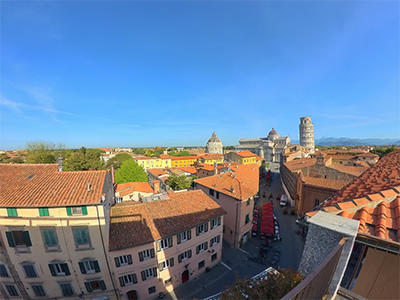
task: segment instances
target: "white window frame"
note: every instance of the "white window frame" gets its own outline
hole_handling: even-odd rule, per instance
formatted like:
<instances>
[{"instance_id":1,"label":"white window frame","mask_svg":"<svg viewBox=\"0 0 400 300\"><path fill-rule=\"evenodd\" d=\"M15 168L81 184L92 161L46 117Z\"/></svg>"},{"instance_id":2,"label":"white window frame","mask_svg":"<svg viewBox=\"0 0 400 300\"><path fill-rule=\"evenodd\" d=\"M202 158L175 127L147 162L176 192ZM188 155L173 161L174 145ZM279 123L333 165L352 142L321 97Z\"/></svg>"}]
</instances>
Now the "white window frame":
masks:
<instances>
[{"instance_id":1,"label":"white window frame","mask_svg":"<svg viewBox=\"0 0 400 300\"><path fill-rule=\"evenodd\" d=\"M180 235L180 239L181 243L188 240L187 237L188 236L187 231L183 231L185 232L181 232Z\"/></svg>"},{"instance_id":2,"label":"white window frame","mask_svg":"<svg viewBox=\"0 0 400 300\"><path fill-rule=\"evenodd\" d=\"M210 241L210 247L211 247L216 244L218 243L218 236L213 237Z\"/></svg>"},{"instance_id":3,"label":"white window frame","mask_svg":"<svg viewBox=\"0 0 400 300\"><path fill-rule=\"evenodd\" d=\"M211 229L213 229L217 227L218 227L218 217L211 220Z\"/></svg>"},{"instance_id":4,"label":"white window frame","mask_svg":"<svg viewBox=\"0 0 400 300\"><path fill-rule=\"evenodd\" d=\"M72 215L82 215L82 207L80 206L73 206L72 208L71 206Z\"/></svg>"},{"instance_id":5,"label":"white window frame","mask_svg":"<svg viewBox=\"0 0 400 300\"><path fill-rule=\"evenodd\" d=\"M160 242L160 249L162 250L170 248L171 246L168 241L170 239L168 238L164 239L161 239Z\"/></svg>"},{"instance_id":6,"label":"white window frame","mask_svg":"<svg viewBox=\"0 0 400 300\"><path fill-rule=\"evenodd\" d=\"M189 250L186 251L181 254L181 261L183 261L189 258Z\"/></svg>"},{"instance_id":7,"label":"white window frame","mask_svg":"<svg viewBox=\"0 0 400 300\"><path fill-rule=\"evenodd\" d=\"M204 232L205 234L205 224L202 224L198 226L199 230L199 235L203 234Z\"/></svg>"},{"instance_id":8,"label":"white window frame","mask_svg":"<svg viewBox=\"0 0 400 300\"><path fill-rule=\"evenodd\" d=\"M118 259L121 267L122 266L128 265L128 255L120 255L122 256L118 256Z\"/></svg>"},{"instance_id":9,"label":"white window frame","mask_svg":"<svg viewBox=\"0 0 400 300\"><path fill-rule=\"evenodd\" d=\"M154 276L153 268L148 268L150 269L145 269L144 272L145 272L146 280L150 278L153 278Z\"/></svg>"},{"instance_id":10,"label":"white window frame","mask_svg":"<svg viewBox=\"0 0 400 300\"><path fill-rule=\"evenodd\" d=\"M53 266L57 276L61 276L65 275L65 273L62 269L61 264L63 263L54 262L56 263L52 263Z\"/></svg>"},{"instance_id":11,"label":"white window frame","mask_svg":"<svg viewBox=\"0 0 400 300\"><path fill-rule=\"evenodd\" d=\"M146 250L141 251L143 255L143 261L151 258L151 253L150 249L146 249Z\"/></svg>"},{"instance_id":12,"label":"white window frame","mask_svg":"<svg viewBox=\"0 0 400 300\"><path fill-rule=\"evenodd\" d=\"M134 276L133 272L132 274L123 275L123 277L122 275L125 286L129 285L133 285L134 284L133 280Z\"/></svg>"},{"instance_id":13,"label":"white window frame","mask_svg":"<svg viewBox=\"0 0 400 300\"><path fill-rule=\"evenodd\" d=\"M199 245L199 252L197 253L200 253L204 251L205 251L206 247L206 242L205 242Z\"/></svg>"},{"instance_id":14,"label":"white window frame","mask_svg":"<svg viewBox=\"0 0 400 300\"><path fill-rule=\"evenodd\" d=\"M162 270L164 270L170 267L172 258L170 258L166 260L161 262L162 266L163 266Z\"/></svg>"},{"instance_id":15,"label":"white window frame","mask_svg":"<svg viewBox=\"0 0 400 300\"><path fill-rule=\"evenodd\" d=\"M83 263L86 270L86 274L91 274L96 272L94 266L94 260L85 260L81 262Z\"/></svg>"}]
</instances>

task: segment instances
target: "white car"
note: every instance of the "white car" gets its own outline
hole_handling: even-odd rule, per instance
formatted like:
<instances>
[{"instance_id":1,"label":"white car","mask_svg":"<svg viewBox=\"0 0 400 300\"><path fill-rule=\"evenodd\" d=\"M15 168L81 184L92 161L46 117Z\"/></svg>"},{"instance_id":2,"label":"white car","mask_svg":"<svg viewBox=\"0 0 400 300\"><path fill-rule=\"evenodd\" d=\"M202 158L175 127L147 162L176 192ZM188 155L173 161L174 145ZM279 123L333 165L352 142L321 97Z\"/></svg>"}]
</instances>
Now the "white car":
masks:
<instances>
[{"instance_id":1,"label":"white car","mask_svg":"<svg viewBox=\"0 0 400 300\"><path fill-rule=\"evenodd\" d=\"M280 199L280 206L284 207L285 206L286 206L288 198L286 194L283 194Z\"/></svg>"}]
</instances>

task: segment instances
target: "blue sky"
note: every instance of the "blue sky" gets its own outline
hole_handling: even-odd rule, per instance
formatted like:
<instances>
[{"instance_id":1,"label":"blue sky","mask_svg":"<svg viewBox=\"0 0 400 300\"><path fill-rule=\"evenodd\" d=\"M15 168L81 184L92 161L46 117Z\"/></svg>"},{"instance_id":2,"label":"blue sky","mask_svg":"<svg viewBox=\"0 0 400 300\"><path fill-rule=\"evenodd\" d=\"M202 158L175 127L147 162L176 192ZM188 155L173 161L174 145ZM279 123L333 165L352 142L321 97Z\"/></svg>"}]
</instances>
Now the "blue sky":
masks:
<instances>
[{"instance_id":1,"label":"blue sky","mask_svg":"<svg viewBox=\"0 0 400 300\"><path fill-rule=\"evenodd\" d=\"M298 140L299 117L311 115L315 130L315 137L400 138L400 116L399 3L395 1L214 1L149 1L57 1L1 2L1 48L0 149L24 148L26 141L39 140L65 143L68 148L88 147L204 145L214 130L226 145L236 145L239 139L266 136L273 126L280 135L286 135Z\"/></svg>"}]
</instances>

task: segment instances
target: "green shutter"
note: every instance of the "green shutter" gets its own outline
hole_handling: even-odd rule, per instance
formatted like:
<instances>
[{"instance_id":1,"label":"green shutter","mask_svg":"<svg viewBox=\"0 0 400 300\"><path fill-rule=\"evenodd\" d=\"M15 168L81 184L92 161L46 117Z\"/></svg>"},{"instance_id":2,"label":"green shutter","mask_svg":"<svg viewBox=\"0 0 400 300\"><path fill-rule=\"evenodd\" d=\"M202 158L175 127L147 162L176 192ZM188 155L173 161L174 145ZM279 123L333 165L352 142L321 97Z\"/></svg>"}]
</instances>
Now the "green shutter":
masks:
<instances>
[{"instance_id":1,"label":"green shutter","mask_svg":"<svg viewBox=\"0 0 400 300\"><path fill-rule=\"evenodd\" d=\"M97 260L94 260L93 263L94 268L96 273L100 272L100 269L99 264Z\"/></svg>"},{"instance_id":2,"label":"green shutter","mask_svg":"<svg viewBox=\"0 0 400 300\"><path fill-rule=\"evenodd\" d=\"M126 285L125 284L123 277L119 277L120 286L122 287Z\"/></svg>"},{"instance_id":3,"label":"green shutter","mask_svg":"<svg viewBox=\"0 0 400 300\"><path fill-rule=\"evenodd\" d=\"M93 291L89 282L85 282L85 286L87 290L87 292L92 292Z\"/></svg>"},{"instance_id":4,"label":"green shutter","mask_svg":"<svg viewBox=\"0 0 400 300\"><path fill-rule=\"evenodd\" d=\"M17 209L15 208L7 208L7 212L9 217L16 217L18 216L17 211Z\"/></svg>"},{"instance_id":5,"label":"green shutter","mask_svg":"<svg viewBox=\"0 0 400 300\"><path fill-rule=\"evenodd\" d=\"M119 257L115 257L114 259L116 267L120 267Z\"/></svg>"},{"instance_id":6,"label":"green shutter","mask_svg":"<svg viewBox=\"0 0 400 300\"><path fill-rule=\"evenodd\" d=\"M48 208L39 208L39 215L42 216L49 216L49 212Z\"/></svg>"},{"instance_id":7,"label":"green shutter","mask_svg":"<svg viewBox=\"0 0 400 300\"><path fill-rule=\"evenodd\" d=\"M6 236L9 244L9 247L15 247L15 243L13 237L12 232L6 232Z\"/></svg>"},{"instance_id":8,"label":"green shutter","mask_svg":"<svg viewBox=\"0 0 400 300\"><path fill-rule=\"evenodd\" d=\"M44 241L46 246L53 246L57 245L57 241L55 235L55 231L53 230L43 230L43 235Z\"/></svg>"},{"instance_id":9,"label":"green shutter","mask_svg":"<svg viewBox=\"0 0 400 300\"><path fill-rule=\"evenodd\" d=\"M83 206L81 207L82 215L88 215L87 208L86 206Z\"/></svg>"},{"instance_id":10,"label":"green shutter","mask_svg":"<svg viewBox=\"0 0 400 300\"><path fill-rule=\"evenodd\" d=\"M65 275L69 275L71 274L69 270L68 264L67 263L63 263L62 265L61 263L61 267L65 274Z\"/></svg>"},{"instance_id":11,"label":"green shutter","mask_svg":"<svg viewBox=\"0 0 400 300\"><path fill-rule=\"evenodd\" d=\"M70 207L66 207L67 214L68 216L72 216L73 215L72 212L72 208Z\"/></svg>"},{"instance_id":12,"label":"green shutter","mask_svg":"<svg viewBox=\"0 0 400 300\"><path fill-rule=\"evenodd\" d=\"M27 231L23 231L23 235L24 241L26 246L28 247L32 246L31 240L29 234L29 232Z\"/></svg>"},{"instance_id":13,"label":"green shutter","mask_svg":"<svg viewBox=\"0 0 400 300\"><path fill-rule=\"evenodd\" d=\"M88 239L87 230L85 229L77 229L75 230L74 231L75 235L76 243L81 245L82 244L87 244L89 243Z\"/></svg>"},{"instance_id":14,"label":"green shutter","mask_svg":"<svg viewBox=\"0 0 400 300\"><path fill-rule=\"evenodd\" d=\"M53 264L50 264L48 265L52 276L57 276L55 269Z\"/></svg>"},{"instance_id":15,"label":"green shutter","mask_svg":"<svg viewBox=\"0 0 400 300\"><path fill-rule=\"evenodd\" d=\"M100 286L102 290L106 290L106 286L104 280L100 280L99 283Z\"/></svg>"},{"instance_id":16,"label":"green shutter","mask_svg":"<svg viewBox=\"0 0 400 300\"><path fill-rule=\"evenodd\" d=\"M86 269L83 262L79 262L79 266L82 274L86 274Z\"/></svg>"}]
</instances>

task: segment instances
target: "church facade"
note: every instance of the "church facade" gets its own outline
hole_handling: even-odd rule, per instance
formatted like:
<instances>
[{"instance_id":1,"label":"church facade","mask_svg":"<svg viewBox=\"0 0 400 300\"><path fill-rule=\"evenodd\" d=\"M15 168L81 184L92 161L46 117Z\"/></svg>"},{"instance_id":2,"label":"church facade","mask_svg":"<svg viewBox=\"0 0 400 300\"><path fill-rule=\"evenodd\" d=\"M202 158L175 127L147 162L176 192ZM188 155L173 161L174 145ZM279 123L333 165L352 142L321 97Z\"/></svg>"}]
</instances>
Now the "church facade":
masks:
<instances>
[{"instance_id":1,"label":"church facade","mask_svg":"<svg viewBox=\"0 0 400 300\"><path fill-rule=\"evenodd\" d=\"M208 153L223 154L223 146L222 142L218 137L215 132L214 132L208 141L206 145L206 153Z\"/></svg>"},{"instance_id":2,"label":"church facade","mask_svg":"<svg viewBox=\"0 0 400 300\"><path fill-rule=\"evenodd\" d=\"M279 162L281 153L284 153L286 148L292 145L288 136L282 137L278 134L274 128L272 128L267 137L246 139L240 139L239 144L235 148L236 152L247 150L258 155L263 158L268 162Z\"/></svg>"}]
</instances>

